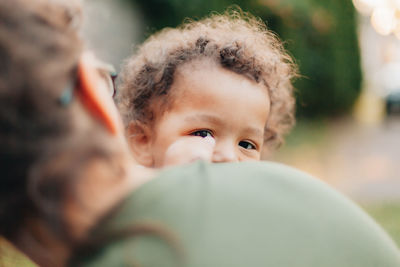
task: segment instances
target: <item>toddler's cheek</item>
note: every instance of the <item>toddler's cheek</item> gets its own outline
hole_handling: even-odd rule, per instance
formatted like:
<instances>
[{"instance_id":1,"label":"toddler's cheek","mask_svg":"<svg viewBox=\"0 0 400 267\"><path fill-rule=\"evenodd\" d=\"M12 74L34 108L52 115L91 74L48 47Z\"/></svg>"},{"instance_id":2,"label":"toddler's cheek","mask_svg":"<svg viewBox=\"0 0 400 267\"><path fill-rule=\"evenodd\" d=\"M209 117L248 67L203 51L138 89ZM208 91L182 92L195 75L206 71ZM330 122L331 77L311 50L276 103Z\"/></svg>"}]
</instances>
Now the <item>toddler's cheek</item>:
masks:
<instances>
[{"instance_id":1,"label":"toddler's cheek","mask_svg":"<svg viewBox=\"0 0 400 267\"><path fill-rule=\"evenodd\" d=\"M205 137L205 138L194 136L185 136L180 138L169 146L165 153L164 158L163 167L167 166L171 166L184 164L199 160L211 161L215 145L215 140L211 137Z\"/></svg>"}]
</instances>

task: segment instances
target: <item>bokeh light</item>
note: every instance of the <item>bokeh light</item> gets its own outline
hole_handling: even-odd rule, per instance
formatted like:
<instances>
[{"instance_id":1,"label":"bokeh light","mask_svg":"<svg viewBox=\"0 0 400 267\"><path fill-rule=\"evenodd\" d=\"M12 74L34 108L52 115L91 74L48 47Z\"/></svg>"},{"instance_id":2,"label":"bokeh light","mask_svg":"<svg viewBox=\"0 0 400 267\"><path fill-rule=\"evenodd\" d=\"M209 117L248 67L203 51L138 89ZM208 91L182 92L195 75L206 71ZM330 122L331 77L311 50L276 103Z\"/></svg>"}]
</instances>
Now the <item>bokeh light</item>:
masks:
<instances>
[{"instance_id":1,"label":"bokeh light","mask_svg":"<svg viewBox=\"0 0 400 267\"><path fill-rule=\"evenodd\" d=\"M400 0L353 0L353 3L356 9L363 15L367 16L371 16L371 23L373 27L379 34L383 35L387 35L394 34L398 38L400 38Z\"/></svg>"}]
</instances>

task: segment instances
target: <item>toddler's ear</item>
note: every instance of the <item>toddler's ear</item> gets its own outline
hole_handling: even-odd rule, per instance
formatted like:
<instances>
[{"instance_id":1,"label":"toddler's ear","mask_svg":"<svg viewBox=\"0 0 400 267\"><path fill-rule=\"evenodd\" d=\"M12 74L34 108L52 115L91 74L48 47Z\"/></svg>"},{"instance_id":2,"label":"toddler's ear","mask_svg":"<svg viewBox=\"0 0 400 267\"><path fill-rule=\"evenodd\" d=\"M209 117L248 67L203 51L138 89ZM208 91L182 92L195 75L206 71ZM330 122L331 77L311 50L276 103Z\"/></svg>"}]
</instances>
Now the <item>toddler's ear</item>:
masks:
<instances>
[{"instance_id":1,"label":"toddler's ear","mask_svg":"<svg viewBox=\"0 0 400 267\"><path fill-rule=\"evenodd\" d=\"M131 122L127 130L127 137L130 148L137 162L142 165L148 167L153 167L154 161L151 146L151 131L150 127L139 122Z\"/></svg>"}]
</instances>

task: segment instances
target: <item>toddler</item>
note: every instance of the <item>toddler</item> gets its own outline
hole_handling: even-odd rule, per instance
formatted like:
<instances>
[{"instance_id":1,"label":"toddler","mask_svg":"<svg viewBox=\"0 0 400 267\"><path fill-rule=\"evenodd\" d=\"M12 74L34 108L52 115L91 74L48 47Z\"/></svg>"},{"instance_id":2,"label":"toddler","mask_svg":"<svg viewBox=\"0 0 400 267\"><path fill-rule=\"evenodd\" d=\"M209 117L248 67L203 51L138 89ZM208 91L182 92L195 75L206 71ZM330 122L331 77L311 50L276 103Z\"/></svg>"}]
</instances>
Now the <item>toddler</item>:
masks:
<instances>
[{"instance_id":1,"label":"toddler","mask_svg":"<svg viewBox=\"0 0 400 267\"><path fill-rule=\"evenodd\" d=\"M149 37L133 56L124 65L116 100L126 126L128 141L139 164L150 167L159 167L193 161L198 158L204 158L214 162L234 162L260 159L262 148L273 149L282 143L284 134L288 132L294 123L294 100L291 80L296 74L296 69L290 56L285 52L281 42L266 26L260 19L239 10L231 9L222 14L215 14L199 21L189 21L174 29L168 28Z\"/></svg>"}]
</instances>

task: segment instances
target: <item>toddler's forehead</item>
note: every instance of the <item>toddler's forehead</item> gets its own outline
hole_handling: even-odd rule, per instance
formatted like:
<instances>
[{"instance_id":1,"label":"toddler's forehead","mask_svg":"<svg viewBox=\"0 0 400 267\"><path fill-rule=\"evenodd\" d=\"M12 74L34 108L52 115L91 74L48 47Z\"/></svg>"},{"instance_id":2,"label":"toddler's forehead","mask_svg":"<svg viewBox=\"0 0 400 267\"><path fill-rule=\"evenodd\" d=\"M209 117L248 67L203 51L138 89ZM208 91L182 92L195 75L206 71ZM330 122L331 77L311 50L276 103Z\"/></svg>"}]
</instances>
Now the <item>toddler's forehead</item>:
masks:
<instances>
[{"instance_id":1,"label":"toddler's forehead","mask_svg":"<svg viewBox=\"0 0 400 267\"><path fill-rule=\"evenodd\" d=\"M231 95L238 90L246 92L244 97L249 97L249 94L253 95L253 92L258 95L261 90L262 97L269 97L268 89L264 85L249 78L243 74L239 74L222 66L211 58L204 57L185 62L177 67L173 75L171 84L167 94L155 98L151 104L152 111L156 121L173 107L175 113L185 112L180 107L191 105L188 103L194 103L193 99L202 98L206 95L208 96L208 101L213 101L215 97L214 92L217 92L229 101Z\"/></svg>"},{"instance_id":2,"label":"toddler's forehead","mask_svg":"<svg viewBox=\"0 0 400 267\"><path fill-rule=\"evenodd\" d=\"M193 73L196 73L196 75L205 76L204 78L206 78L208 72L211 70L215 71L222 67L216 61L211 58L204 57L202 58L198 58L185 62L177 67L173 78L173 81L172 86L176 80L183 77L184 78L189 78L193 76Z\"/></svg>"}]
</instances>

